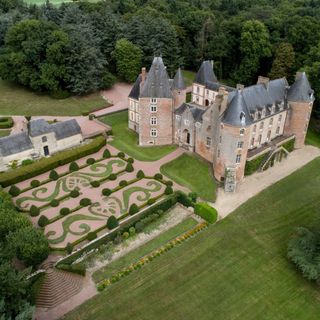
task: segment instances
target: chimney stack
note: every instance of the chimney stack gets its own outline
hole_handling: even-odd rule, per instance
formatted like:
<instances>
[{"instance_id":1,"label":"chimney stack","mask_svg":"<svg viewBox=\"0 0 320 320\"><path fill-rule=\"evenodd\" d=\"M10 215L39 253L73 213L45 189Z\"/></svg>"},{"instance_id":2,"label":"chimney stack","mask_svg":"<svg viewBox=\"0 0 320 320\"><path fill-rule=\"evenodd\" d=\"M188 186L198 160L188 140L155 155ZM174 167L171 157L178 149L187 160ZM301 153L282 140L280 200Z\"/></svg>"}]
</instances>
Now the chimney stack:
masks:
<instances>
[{"instance_id":1,"label":"chimney stack","mask_svg":"<svg viewBox=\"0 0 320 320\"><path fill-rule=\"evenodd\" d=\"M242 84L237 84L236 87L237 90L242 90L246 87Z\"/></svg>"},{"instance_id":2,"label":"chimney stack","mask_svg":"<svg viewBox=\"0 0 320 320\"><path fill-rule=\"evenodd\" d=\"M302 72L298 72L300 71L296 72L295 80L297 80L302 76Z\"/></svg>"},{"instance_id":3,"label":"chimney stack","mask_svg":"<svg viewBox=\"0 0 320 320\"><path fill-rule=\"evenodd\" d=\"M270 79L267 77L259 76L258 79L257 84L263 84L268 85Z\"/></svg>"}]
</instances>

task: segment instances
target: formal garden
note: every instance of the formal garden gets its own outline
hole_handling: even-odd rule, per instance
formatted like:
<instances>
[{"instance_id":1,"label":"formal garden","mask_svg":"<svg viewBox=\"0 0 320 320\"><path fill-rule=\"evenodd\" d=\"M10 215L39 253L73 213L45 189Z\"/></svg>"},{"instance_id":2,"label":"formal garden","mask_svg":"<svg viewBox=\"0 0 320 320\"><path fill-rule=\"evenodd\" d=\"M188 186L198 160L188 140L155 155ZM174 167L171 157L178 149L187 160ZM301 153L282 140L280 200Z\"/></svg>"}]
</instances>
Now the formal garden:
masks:
<instances>
[{"instance_id":1,"label":"formal garden","mask_svg":"<svg viewBox=\"0 0 320 320\"><path fill-rule=\"evenodd\" d=\"M99 151L87 157L56 168L42 174L17 183L8 187L9 193L13 196L14 202L19 210L28 213L35 225L42 228L52 248L63 249L70 245L74 246L84 241L94 240L98 234L114 228L129 215L135 214L145 207L154 203L159 199L173 192L171 181L163 180L161 173L152 177L145 176L144 172L135 168L134 159L126 157L124 153L111 154L108 148L104 148Z\"/></svg>"}]
</instances>

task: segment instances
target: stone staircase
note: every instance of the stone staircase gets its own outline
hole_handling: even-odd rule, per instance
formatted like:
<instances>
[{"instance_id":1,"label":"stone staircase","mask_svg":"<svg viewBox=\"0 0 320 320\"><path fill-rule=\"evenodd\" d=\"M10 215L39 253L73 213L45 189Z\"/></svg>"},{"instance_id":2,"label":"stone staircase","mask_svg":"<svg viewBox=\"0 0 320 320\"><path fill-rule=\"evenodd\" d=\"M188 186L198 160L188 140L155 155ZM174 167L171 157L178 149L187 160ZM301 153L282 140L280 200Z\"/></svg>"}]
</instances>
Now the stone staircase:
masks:
<instances>
[{"instance_id":1,"label":"stone staircase","mask_svg":"<svg viewBox=\"0 0 320 320\"><path fill-rule=\"evenodd\" d=\"M40 308L52 308L64 302L81 291L84 281L84 277L76 274L53 268L54 261L49 261L40 266L47 271L46 272L45 277L38 294L36 301L36 306Z\"/></svg>"}]
</instances>

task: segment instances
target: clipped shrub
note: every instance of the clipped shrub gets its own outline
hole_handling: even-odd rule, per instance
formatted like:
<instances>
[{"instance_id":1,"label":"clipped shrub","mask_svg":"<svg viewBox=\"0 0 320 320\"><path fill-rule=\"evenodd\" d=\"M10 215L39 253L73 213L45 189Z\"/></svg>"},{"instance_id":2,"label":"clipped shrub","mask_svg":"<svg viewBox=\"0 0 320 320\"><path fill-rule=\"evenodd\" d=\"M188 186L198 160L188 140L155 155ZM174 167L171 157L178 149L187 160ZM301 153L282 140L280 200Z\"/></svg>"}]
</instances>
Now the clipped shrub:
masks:
<instances>
[{"instance_id":1,"label":"clipped shrub","mask_svg":"<svg viewBox=\"0 0 320 320\"><path fill-rule=\"evenodd\" d=\"M113 191L107 188L105 188L102 190L102 194L105 196L109 196L112 192Z\"/></svg>"},{"instance_id":2,"label":"clipped shrub","mask_svg":"<svg viewBox=\"0 0 320 320\"><path fill-rule=\"evenodd\" d=\"M149 200L148 198L147 204L150 205L154 204L156 200L154 198L150 198Z\"/></svg>"},{"instance_id":3,"label":"clipped shrub","mask_svg":"<svg viewBox=\"0 0 320 320\"><path fill-rule=\"evenodd\" d=\"M169 180L165 182L166 185L172 187L173 186L173 182L170 180Z\"/></svg>"},{"instance_id":4,"label":"clipped shrub","mask_svg":"<svg viewBox=\"0 0 320 320\"><path fill-rule=\"evenodd\" d=\"M72 171L78 171L79 169L79 165L75 162L71 162L69 166L69 171L70 171L74 172Z\"/></svg>"},{"instance_id":5,"label":"clipped shrub","mask_svg":"<svg viewBox=\"0 0 320 320\"><path fill-rule=\"evenodd\" d=\"M90 232L87 234L87 238L90 242L91 241L97 238L97 236L96 232Z\"/></svg>"},{"instance_id":6,"label":"clipped shrub","mask_svg":"<svg viewBox=\"0 0 320 320\"><path fill-rule=\"evenodd\" d=\"M105 149L103 153L103 158L110 158L111 156L111 154L109 150L107 149Z\"/></svg>"},{"instance_id":7,"label":"clipped shrub","mask_svg":"<svg viewBox=\"0 0 320 320\"><path fill-rule=\"evenodd\" d=\"M50 205L51 207L55 207L59 206L59 200L55 199L54 199L50 201Z\"/></svg>"},{"instance_id":8,"label":"clipped shrub","mask_svg":"<svg viewBox=\"0 0 320 320\"><path fill-rule=\"evenodd\" d=\"M123 239L128 239L130 235L129 232L124 232L122 235Z\"/></svg>"},{"instance_id":9,"label":"clipped shrub","mask_svg":"<svg viewBox=\"0 0 320 320\"><path fill-rule=\"evenodd\" d=\"M84 207L87 206L91 205L92 201L88 198L84 198L80 200L80 205Z\"/></svg>"},{"instance_id":10,"label":"clipped shrub","mask_svg":"<svg viewBox=\"0 0 320 320\"><path fill-rule=\"evenodd\" d=\"M44 227L49 223L49 219L46 217L47 216L41 215L38 221L38 225L43 228Z\"/></svg>"},{"instance_id":11,"label":"clipped shrub","mask_svg":"<svg viewBox=\"0 0 320 320\"><path fill-rule=\"evenodd\" d=\"M145 226L143 222L142 221L138 221L135 225L134 227L135 227L136 232L141 232L144 228Z\"/></svg>"},{"instance_id":12,"label":"clipped shrub","mask_svg":"<svg viewBox=\"0 0 320 320\"><path fill-rule=\"evenodd\" d=\"M9 190L9 194L12 196L17 196L19 195L21 191L17 186L13 185L12 185Z\"/></svg>"},{"instance_id":13,"label":"clipped shrub","mask_svg":"<svg viewBox=\"0 0 320 320\"><path fill-rule=\"evenodd\" d=\"M96 180L97 181L91 181L90 184L92 187L96 188L100 186L100 182Z\"/></svg>"},{"instance_id":14,"label":"clipped shrub","mask_svg":"<svg viewBox=\"0 0 320 320\"><path fill-rule=\"evenodd\" d=\"M78 274L82 276L85 276L86 274L86 267L84 263L77 263L75 264L70 264L72 265L66 264L58 264L57 267L58 269ZM72 248L71 247L71 252L67 252L70 253L72 252Z\"/></svg>"},{"instance_id":15,"label":"clipped shrub","mask_svg":"<svg viewBox=\"0 0 320 320\"><path fill-rule=\"evenodd\" d=\"M22 161L21 164L22 166L26 166L31 164L34 163L34 160L30 159L26 159Z\"/></svg>"},{"instance_id":16,"label":"clipped shrub","mask_svg":"<svg viewBox=\"0 0 320 320\"><path fill-rule=\"evenodd\" d=\"M157 180L162 180L163 179L163 175L160 173L158 173L154 175L154 178Z\"/></svg>"},{"instance_id":17,"label":"clipped shrub","mask_svg":"<svg viewBox=\"0 0 320 320\"><path fill-rule=\"evenodd\" d=\"M126 180L122 180L119 182L119 186L122 187L124 187L128 185L128 182Z\"/></svg>"},{"instance_id":18,"label":"clipped shrub","mask_svg":"<svg viewBox=\"0 0 320 320\"><path fill-rule=\"evenodd\" d=\"M40 214L40 210L37 206L33 205L30 207L30 215L33 217L35 217L39 215Z\"/></svg>"},{"instance_id":19,"label":"clipped shrub","mask_svg":"<svg viewBox=\"0 0 320 320\"><path fill-rule=\"evenodd\" d=\"M119 152L117 155L118 157L123 159L124 157L125 159L125 153L123 152Z\"/></svg>"},{"instance_id":20,"label":"clipped shrub","mask_svg":"<svg viewBox=\"0 0 320 320\"><path fill-rule=\"evenodd\" d=\"M71 254L73 250L73 245L72 244L68 242L66 246L66 250L68 254Z\"/></svg>"},{"instance_id":21,"label":"clipped shrub","mask_svg":"<svg viewBox=\"0 0 320 320\"><path fill-rule=\"evenodd\" d=\"M30 182L30 186L33 188L38 187L40 185L40 181L38 180L33 180Z\"/></svg>"},{"instance_id":22,"label":"clipped shrub","mask_svg":"<svg viewBox=\"0 0 320 320\"><path fill-rule=\"evenodd\" d=\"M64 216L70 213L70 209L66 207L62 208L60 210L60 215L63 215Z\"/></svg>"},{"instance_id":23,"label":"clipped shrub","mask_svg":"<svg viewBox=\"0 0 320 320\"><path fill-rule=\"evenodd\" d=\"M116 180L117 179L117 175L113 173L109 175L108 179L111 180Z\"/></svg>"},{"instance_id":24,"label":"clipped shrub","mask_svg":"<svg viewBox=\"0 0 320 320\"><path fill-rule=\"evenodd\" d=\"M193 202L195 203L197 200L198 196L196 192L190 192L188 195L188 196L192 201Z\"/></svg>"},{"instance_id":25,"label":"clipped shrub","mask_svg":"<svg viewBox=\"0 0 320 320\"><path fill-rule=\"evenodd\" d=\"M177 192L178 196L178 201L186 207L194 206L194 204L191 198L184 193L182 192Z\"/></svg>"},{"instance_id":26,"label":"clipped shrub","mask_svg":"<svg viewBox=\"0 0 320 320\"><path fill-rule=\"evenodd\" d=\"M112 130L108 130L107 133L108 136L112 136L113 135L113 131Z\"/></svg>"},{"instance_id":27,"label":"clipped shrub","mask_svg":"<svg viewBox=\"0 0 320 320\"><path fill-rule=\"evenodd\" d=\"M58 180L59 179L59 175L58 174L55 170L51 170L49 176L50 179L53 180Z\"/></svg>"},{"instance_id":28,"label":"clipped shrub","mask_svg":"<svg viewBox=\"0 0 320 320\"><path fill-rule=\"evenodd\" d=\"M171 186L167 186L164 192L166 194L164 195L169 195L173 193L173 188Z\"/></svg>"},{"instance_id":29,"label":"clipped shrub","mask_svg":"<svg viewBox=\"0 0 320 320\"><path fill-rule=\"evenodd\" d=\"M127 162L130 163L134 163L134 159L131 157L127 159Z\"/></svg>"},{"instance_id":30,"label":"clipped shrub","mask_svg":"<svg viewBox=\"0 0 320 320\"><path fill-rule=\"evenodd\" d=\"M140 169L137 173L136 177L140 179L144 178L145 176L144 172L141 170Z\"/></svg>"},{"instance_id":31,"label":"clipped shrub","mask_svg":"<svg viewBox=\"0 0 320 320\"><path fill-rule=\"evenodd\" d=\"M29 165L24 167L20 167L16 169L5 172L0 175L0 183L2 187L6 187L19 182L26 180L53 169L59 166L64 165L71 162L98 151L106 144L106 140L103 136L99 136L88 143L73 149L67 150L62 151L58 153L47 158L40 159Z\"/></svg>"},{"instance_id":32,"label":"clipped shrub","mask_svg":"<svg viewBox=\"0 0 320 320\"><path fill-rule=\"evenodd\" d=\"M128 172L133 172L134 170L132 163L127 163L125 170Z\"/></svg>"},{"instance_id":33,"label":"clipped shrub","mask_svg":"<svg viewBox=\"0 0 320 320\"><path fill-rule=\"evenodd\" d=\"M136 231L134 227L130 227L129 229L129 233L131 237L132 236L135 235Z\"/></svg>"},{"instance_id":34,"label":"clipped shrub","mask_svg":"<svg viewBox=\"0 0 320 320\"><path fill-rule=\"evenodd\" d=\"M94 164L95 163L95 159L93 158L88 158L86 161L87 164L90 165Z\"/></svg>"},{"instance_id":35,"label":"clipped shrub","mask_svg":"<svg viewBox=\"0 0 320 320\"><path fill-rule=\"evenodd\" d=\"M70 193L70 197L75 198L77 198L80 194L80 192L76 189L72 190Z\"/></svg>"},{"instance_id":36,"label":"clipped shrub","mask_svg":"<svg viewBox=\"0 0 320 320\"><path fill-rule=\"evenodd\" d=\"M205 220L210 223L212 223L216 222L218 216L217 211L217 210L206 203L202 202L198 203L196 203L194 207L194 212Z\"/></svg>"},{"instance_id":37,"label":"clipped shrub","mask_svg":"<svg viewBox=\"0 0 320 320\"><path fill-rule=\"evenodd\" d=\"M108 229L111 230L115 228L119 225L119 223L116 217L112 215L108 218L107 223L107 225L106 223Z\"/></svg>"},{"instance_id":38,"label":"clipped shrub","mask_svg":"<svg viewBox=\"0 0 320 320\"><path fill-rule=\"evenodd\" d=\"M139 212L139 206L138 208L137 204L133 203L133 205L132 203L129 209L129 214L132 215L137 214L135 213Z\"/></svg>"}]
</instances>

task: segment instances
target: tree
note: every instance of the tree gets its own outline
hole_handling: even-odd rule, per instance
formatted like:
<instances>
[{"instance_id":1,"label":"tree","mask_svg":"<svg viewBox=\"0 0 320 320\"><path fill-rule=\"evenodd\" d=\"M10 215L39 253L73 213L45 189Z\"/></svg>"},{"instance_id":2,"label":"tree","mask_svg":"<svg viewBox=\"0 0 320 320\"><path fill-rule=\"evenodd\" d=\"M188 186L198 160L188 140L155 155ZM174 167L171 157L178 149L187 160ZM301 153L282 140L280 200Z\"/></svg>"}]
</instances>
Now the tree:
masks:
<instances>
[{"instance_id":1,"label":"tree","mask_svg":"<svg viewBox=\"0 0 320 320\"><path fill-rule=\"evenodd\" d=\"M118 75L126 81L129 82L135 82L136 78L139 73L141 65L142 53L139 47L135 46L133 43L128 40L123 38L116 42L115 50L113 52L113 57L116 62L116 66Z\"/></svg>"},{"instance_id":2,"label":"tree","mask_svg":"<svg viewBox=\"0 0 320 320\"><path fill-rule=\"evenodd\" d=\"M284 77L290 78L292 74L292 68L294 64L295 56L294 50L291 44L290 43L282 42L277 48L275 54L275 56L269 76L271 79L275 79L279 78Z\"/></svg>"},{"instance_id":3,"label":"tree","mask_svg":"<svg viewBox=\"0 0 320 320\"><path fill-rule=\"evenodd\" d=\"M244 23L241 34L240 49L242 57L239 69L236 74L236 79L246 84L251 83L253 79L257 74L260 67L260 63L262 58L269 57L271 56L271 46L269 38L269 34L268 30L262 22L255 20L250 20Z\"/></svg>"}]
</instances>

